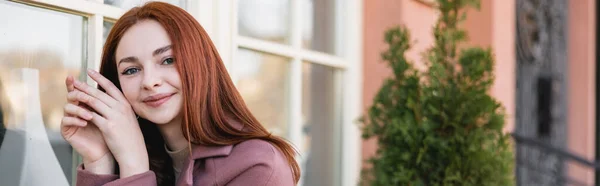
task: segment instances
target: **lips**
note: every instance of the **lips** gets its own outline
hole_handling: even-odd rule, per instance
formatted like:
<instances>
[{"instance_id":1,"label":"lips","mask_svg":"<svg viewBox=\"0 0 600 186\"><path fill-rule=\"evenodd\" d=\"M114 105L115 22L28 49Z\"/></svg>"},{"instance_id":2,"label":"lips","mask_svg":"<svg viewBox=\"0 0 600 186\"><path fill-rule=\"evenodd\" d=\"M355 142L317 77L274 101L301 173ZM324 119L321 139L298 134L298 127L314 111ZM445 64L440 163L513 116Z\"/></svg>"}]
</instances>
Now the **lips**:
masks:
<instances>
[{"instance_id":1,"label":"lips","mask_svg":"<svg viewBox=\"0 0 600 186\"><path fill-rule=\"evenodd\" d=\"M147 97L142 100L145 104L151 107L158 107L169 100L175 93L162 93L160 94L156 94Z\"/></svg>"}]
</instances>

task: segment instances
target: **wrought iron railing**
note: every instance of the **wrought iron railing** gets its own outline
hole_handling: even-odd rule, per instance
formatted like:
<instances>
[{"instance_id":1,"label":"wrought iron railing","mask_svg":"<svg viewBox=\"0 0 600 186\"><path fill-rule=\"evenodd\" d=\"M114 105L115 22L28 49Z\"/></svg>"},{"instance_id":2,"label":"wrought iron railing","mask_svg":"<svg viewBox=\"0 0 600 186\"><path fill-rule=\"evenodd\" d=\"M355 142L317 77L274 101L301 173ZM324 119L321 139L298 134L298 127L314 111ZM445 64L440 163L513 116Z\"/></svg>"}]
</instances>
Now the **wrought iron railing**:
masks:
<instances>
[{"instance_id":1,"label":"wrought iron railing","mask_svg":"<svg viewBox=\"0 0 600 186\"><path fill-rule=\"evenodd\" d=\"M597 162L589 160L566 150L550 144L550 143L537 138L517 134L513 132L512 136L516 143L516 177L517 185L529 186L530 185L563 185L586 186L590 186L595 185L587 183L583 180L579 180L569 177L565 168L569 164L573 163L590 171L596 172L600 171L600 164Z\"/></svg>"}]
</instances>

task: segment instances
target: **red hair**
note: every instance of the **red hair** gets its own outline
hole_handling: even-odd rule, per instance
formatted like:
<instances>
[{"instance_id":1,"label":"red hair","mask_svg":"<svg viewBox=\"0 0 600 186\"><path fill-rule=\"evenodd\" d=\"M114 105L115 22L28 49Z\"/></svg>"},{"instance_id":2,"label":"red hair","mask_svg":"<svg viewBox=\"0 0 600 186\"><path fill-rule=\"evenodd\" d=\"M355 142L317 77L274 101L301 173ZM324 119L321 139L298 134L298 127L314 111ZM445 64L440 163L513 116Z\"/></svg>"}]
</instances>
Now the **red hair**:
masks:
<instances>
[{"instance_id":1,"label":"red hair","mask_svg":"<svg viewBox=\"0 0 600 186\"><path fill-rule=\"evenodd\" d=\"M300 175L300 169L294 157L297 153L293 147L282 138L270 134L250 112L233 83L216 49L208 35L199 23L183 9L166 3L158 2L152 2L140 7L134 8L125 13L115 24L109 34L104 47L101 62L100 73L110 80L120 89L120 84L118 79L115 52L122 36L127 30L141 20L154 20L161 24L168 34L171 41L176 67L181 76L183 99L183 111L182 131L186 139L191 143L206 145L233 145L251 139L261 139L270 142L284 154L290 166L295 182L298 182ZM170 185L174 184L173 172L170 158L164 150L164 141L155 124L141 118L140 125L147 145L150 161L150 167L157 175L157 180L160 185L165 184ZM238 130L226 122L231 119L244 125L244 130Z\"/></svg>"}]
</instances>

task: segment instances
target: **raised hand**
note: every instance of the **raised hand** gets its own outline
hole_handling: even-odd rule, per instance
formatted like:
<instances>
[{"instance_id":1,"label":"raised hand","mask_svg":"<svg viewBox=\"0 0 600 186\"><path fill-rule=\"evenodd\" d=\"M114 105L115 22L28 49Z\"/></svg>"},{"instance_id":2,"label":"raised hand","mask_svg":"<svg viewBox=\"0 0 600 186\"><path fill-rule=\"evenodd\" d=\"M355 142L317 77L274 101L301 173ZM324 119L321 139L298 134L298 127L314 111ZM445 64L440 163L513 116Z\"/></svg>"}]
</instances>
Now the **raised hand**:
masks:
<instances>
[{"instance_id":1,"label":"raised hand","mask_svg":"<svg viewBox=\"0 0 600 186\"><path fill-rule=\"evenodd\" d=\"M113 156L119 165L121 178L149 171L149 165L148 156L143 137L137 120L134 111L126 99L116 86L112 82L93 70L88 70L88 75L102 87L106 92L101 91L82 82L74 81L75 90L71 93L79 101L87 105L95 110L90 118L91 123L97 126Z\"/></svg>"},{"instance_id":2,"label":"raised hand","mask_svg":"<svg viewBox=\"0 0 600 186\"><path fill-rule=\"evenodd\" d=\"M92 118L92 114L93 112L85 108L85 105L80 104L76 96L78 96L74 88L74 78L70 76L67 77L65 82L68 93L67 98L68 102L64 108L64 116L61 123L61 134L66 141L70 143L73 148L82 156L83 162L85 169L97 174L109 174L114 172L114 159L107 146L99 129L94 124L88 124Z\"/></svg>"}]
</instances>

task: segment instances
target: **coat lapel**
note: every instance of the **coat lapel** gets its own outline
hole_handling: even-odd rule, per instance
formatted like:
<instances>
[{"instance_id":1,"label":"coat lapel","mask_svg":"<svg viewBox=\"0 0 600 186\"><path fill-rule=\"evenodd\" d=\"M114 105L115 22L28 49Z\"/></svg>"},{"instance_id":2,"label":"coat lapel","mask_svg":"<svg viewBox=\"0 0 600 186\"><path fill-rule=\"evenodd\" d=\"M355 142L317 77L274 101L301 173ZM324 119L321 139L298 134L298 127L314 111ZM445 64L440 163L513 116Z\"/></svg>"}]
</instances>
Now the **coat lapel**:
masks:
<instances>
[{"instance_id":1,"label":"coat lapel","mask_svg":"<svg viewBox=\"0 0 600 186\"><path fill-rule=\"evenodd\" d=\"M185 161L180 174L180 178L177 179L176 184L178 186L193 186L194 168L194 164L196 160L224 156L228 156L231 152L233 148L233 145L217 146L209 146L197 144L192 144L191 156L188 156L187 160ZM228 123L238 130L243 130L243 125L236 121L232 120L228 120Z\"/></svg>"}]
</instances>

